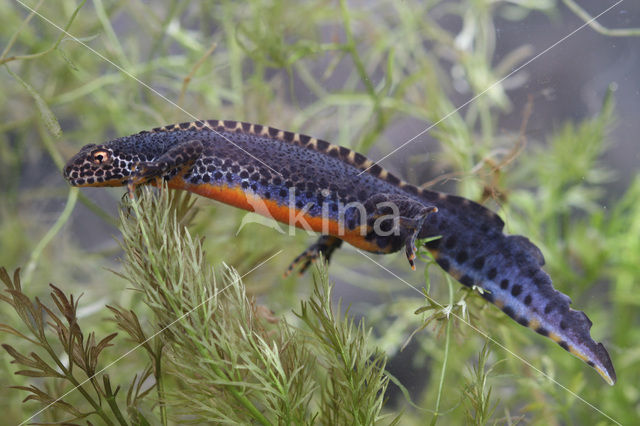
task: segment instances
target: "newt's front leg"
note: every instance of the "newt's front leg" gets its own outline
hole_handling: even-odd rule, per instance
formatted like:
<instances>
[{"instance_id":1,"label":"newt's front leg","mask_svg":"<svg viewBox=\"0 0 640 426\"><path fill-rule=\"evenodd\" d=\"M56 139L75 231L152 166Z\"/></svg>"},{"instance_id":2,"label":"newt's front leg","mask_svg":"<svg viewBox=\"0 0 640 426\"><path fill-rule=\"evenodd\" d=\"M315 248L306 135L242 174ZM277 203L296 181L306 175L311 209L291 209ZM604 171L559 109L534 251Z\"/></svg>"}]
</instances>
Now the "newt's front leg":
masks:
<instances>
[{"instance_id":1,"label":"newt's front leg","mask_svg":"<svg viewBox=\"0 0 640 426\"><path fill-rule=\"evenodd\" d=\"M364 203L368 213L368 225L373 227L374 234L391 234L396 243L400 242L404 246L406 255L411 268L415 270L416 247L415 242L421 230L428 215L438 211L437 207L430 205L426 205L412 198L397 194L388 194L384 193L372 196ZM392 220L392 227L390 230L388 220Z\"/></svg>"},{"instance_id":2,"label":"newt's front leg","mask_svg":"<svg viewBox=\"0 0 640 426\"><path fill-rule=\"evenodd\" d=\"M130 197L133 198L133 192L136 185L151 183L161 178L169 180L184 171L196 161L201 155L204 149L202 141L198 140L190 140L176 144L155 160L140 162L135 165L132 175L127 185Z\"/></svg>"}]
</instances>

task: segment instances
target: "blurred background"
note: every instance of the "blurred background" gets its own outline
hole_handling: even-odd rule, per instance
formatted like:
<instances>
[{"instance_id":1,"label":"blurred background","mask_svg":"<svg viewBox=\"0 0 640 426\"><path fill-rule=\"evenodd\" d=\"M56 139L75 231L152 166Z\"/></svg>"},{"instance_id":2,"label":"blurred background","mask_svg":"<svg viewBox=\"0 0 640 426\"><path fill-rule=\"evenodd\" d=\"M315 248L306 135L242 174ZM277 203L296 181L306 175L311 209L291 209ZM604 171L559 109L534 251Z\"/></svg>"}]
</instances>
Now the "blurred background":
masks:
<instances>
[{"instance_id":1,"label":"blurred background","mask_svg":"<svg viewBox=\"0 0 640 426\"><path fill-rule=\"evenodd\" d=\"M132 293L111 270L121 270L116 217L124 188L82 189L76 202L60 171L63 163L83 146L167 124L202 119L243 120L304 133L358 150L409 182L482 201L505 219L507 232L526 235L543 250L555 287L572 298L574 308L585 311L594 323L592 334L609 349L620 379L612 389L581 362L454 284L456 309L467 314L474 325L619 422L627 424L640 416L640 331L638 284L640 245L639 169L640 135L640 3L631 1L571 0L512 1L481 0L375 1L107 1L5 1L1 3L0 138L0 266L23 269L23 285L30 296L47 295L49 281L81 297L83 317L98 330L109 330L104 304L130 304ZM371 344L379 346L390 356L389 369L408 392L390 385L387 411L404 412L402 424L421 423L439 409L442 425L465 420L465 386L485 339L458 321L448 338L441 315L410 338L427 317L413 313L427 302L407 285L347 247L333 256L330 274L345 308L373 329ZM245 213L202 198L192 233L204 237L208 260L215 266L225 262L243 273L284 247L284 252L245 279L249 291L281 317L294 321L289 313L310 290L310 276L281 278L290 261L315 239L300 231L292 238L255 223L237 230ZM490 345L492 422L607 423L611 421L497 346ZM402 254L375 258L419 290L429 275L430 295L443 304L450 303L448 287L437 266L411 273ZM19 402L25 395L6 387L27 384L2 353L2 407L16 423L36 410ZM134 355L117 368L124 378L139 366ZM443 353L445 337L455 344L455 353ZM11 324L16 319L2 308L0 321ZM609 9L590 26L584 21ZM44 17L29 14L33 7Z\"/></svg>"}]
</instances>

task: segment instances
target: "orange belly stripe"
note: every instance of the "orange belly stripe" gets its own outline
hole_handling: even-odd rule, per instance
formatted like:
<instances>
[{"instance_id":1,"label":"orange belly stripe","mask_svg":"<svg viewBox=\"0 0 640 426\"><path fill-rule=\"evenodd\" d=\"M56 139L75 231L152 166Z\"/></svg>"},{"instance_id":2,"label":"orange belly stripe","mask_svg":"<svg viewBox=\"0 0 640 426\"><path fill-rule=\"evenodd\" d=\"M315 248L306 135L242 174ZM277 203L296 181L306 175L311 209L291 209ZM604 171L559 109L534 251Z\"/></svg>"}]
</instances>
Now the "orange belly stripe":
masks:
<instances>
[{"instance_id":1,"label":"orange belly stripe","mask_svg":"<svg viewBox=\"0 0 640 426\"><path fill-rule=\"evenodd\" d=\"M168 182L169 188L186 190L211 199L245 210L257 213L275 220L301 229L312 230L327 235L335 236L362 250L379 253L389 252L390 245L382 249L373 241L369 241L364 238L359 227L353 230L341 229L340 224L337 220L318 216L313 216L305 213L301 214L301 209L293 208L270 199L265 199L238 186L203 184L192 184L185 182L181 177L177 177ZM297 221L296 217L302 220Z\"/></svg>"}]
</instances>

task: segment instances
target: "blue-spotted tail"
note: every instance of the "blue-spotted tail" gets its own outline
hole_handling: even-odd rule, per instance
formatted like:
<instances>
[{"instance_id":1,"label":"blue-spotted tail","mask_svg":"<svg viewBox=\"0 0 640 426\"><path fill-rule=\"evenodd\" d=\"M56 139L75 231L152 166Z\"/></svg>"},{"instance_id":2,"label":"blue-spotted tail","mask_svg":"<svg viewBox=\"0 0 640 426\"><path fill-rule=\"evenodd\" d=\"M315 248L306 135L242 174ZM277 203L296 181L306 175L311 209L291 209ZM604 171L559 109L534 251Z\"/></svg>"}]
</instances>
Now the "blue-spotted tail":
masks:
<instances>
[{"instance_id":1,"label":"blue-spotted tail","mask_svg":"<svg viewBox=\"0 0 640 426\"><path fill-rule=\"evenodd\" d=\"M439 212L430 216L419 237L439 235L443 237L426 244L439 265L464 285L481 287L484 291L482 296L500 308L514 320L553 340L566 350L596 369L606 382L613 386L616 380L615 370L608 354L603 345L594 341L590 335L591 321L584 313L570 308L571 298L555 289L549 276L542 268L544 259L540 250L525 237L503 235L501 222L483 211L489 211L474 203L449 202L452 197L443 197L437 205Z\"/></svg>"}]
</instances>

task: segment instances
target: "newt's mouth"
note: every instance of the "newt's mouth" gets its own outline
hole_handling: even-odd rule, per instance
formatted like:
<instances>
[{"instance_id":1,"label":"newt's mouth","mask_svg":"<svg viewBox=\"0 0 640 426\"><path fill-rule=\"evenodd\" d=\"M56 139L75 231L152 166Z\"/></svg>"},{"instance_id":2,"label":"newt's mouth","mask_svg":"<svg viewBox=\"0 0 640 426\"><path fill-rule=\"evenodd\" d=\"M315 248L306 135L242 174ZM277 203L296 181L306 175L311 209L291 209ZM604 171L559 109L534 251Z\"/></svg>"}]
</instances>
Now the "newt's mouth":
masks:
<instances>
[{"instance_id":1,"label":"newt's mouth","mask_svg":"<svg viewBox=\"0 0 640 426\"><path fill-rule=\"evenodd\" d=\"M124 173L120 170L116 170L108 166L105 169L87 162L79 166L71 162L63 168L62 172L65 179L71 186L80 187L114 187L127 185L129 178L128 173Z\"/></svg>"},{"instance_id":2,"label":"newt's mouth","mask_svg":"<svg viewBox=\"0 0 640 426\"><path fill-rule=\"evenodd\" d=\"M64 166L62 170L63 176L70 184L75 186L75 181L78 177L74 178L72 177L75 170L77 174L77 169L75 169L72 165L68 163L66 166Z\"/></svg>"}]
</instances>

